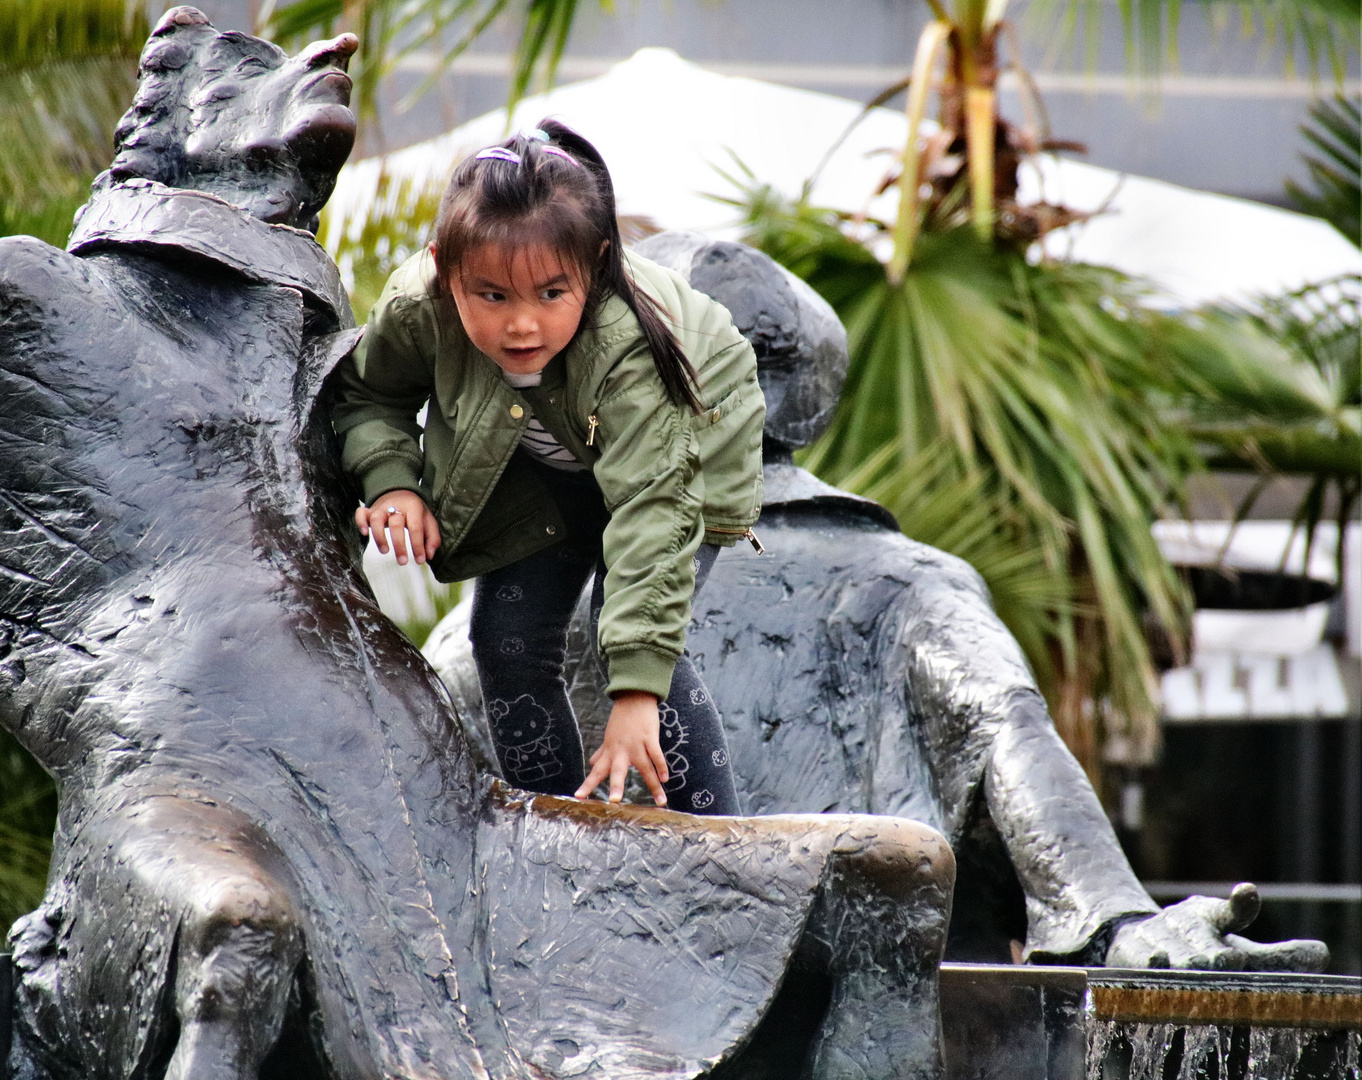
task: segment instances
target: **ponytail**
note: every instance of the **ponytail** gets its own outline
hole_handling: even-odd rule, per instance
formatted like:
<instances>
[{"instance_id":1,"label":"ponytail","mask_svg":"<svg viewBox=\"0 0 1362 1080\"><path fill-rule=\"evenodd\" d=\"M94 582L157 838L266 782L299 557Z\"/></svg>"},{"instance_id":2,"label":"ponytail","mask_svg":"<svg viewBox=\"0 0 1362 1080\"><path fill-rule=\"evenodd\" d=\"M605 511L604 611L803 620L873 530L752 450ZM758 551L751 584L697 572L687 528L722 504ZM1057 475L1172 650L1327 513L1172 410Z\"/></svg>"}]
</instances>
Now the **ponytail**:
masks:
<instances>
[{"instance_id":1,"label":"ponytail","mask_svg":"<svg viewBox=\"0 0 1362 1080\"><path fill-rule=\"evenodd\" d=\"M699 376L663 317L663 310L655 299L637 286L625 265L613 184L604 160L594 145L575 131L556 121L546 119L539 126L551 143L567 151L593 175L600 197L600 225L607 239L593 282L599 276L602 296L612 291L621 297L635 316L652 353L656 371L671 400L698 414L704 407L698 396Z\"/></svg>"}]
</instances>

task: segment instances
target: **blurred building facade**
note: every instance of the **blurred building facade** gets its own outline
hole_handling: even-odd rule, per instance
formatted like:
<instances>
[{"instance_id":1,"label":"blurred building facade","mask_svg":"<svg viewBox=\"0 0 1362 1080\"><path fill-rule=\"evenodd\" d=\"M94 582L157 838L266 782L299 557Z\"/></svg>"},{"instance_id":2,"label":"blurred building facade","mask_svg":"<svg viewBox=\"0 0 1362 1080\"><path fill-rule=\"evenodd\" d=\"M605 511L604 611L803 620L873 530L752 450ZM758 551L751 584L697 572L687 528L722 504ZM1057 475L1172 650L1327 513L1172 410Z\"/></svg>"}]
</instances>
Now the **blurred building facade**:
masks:
<instances>
[{"instance_id":1,"label":"blurred building facade","mask_svg":"<svg viewBox=\"0 0 1362 1080\"><path fill-rule=\"evenodd\" d=\"M1331 85L1288 76L1283 46L1243 36L1239 15L1184 4L1176 63L1166 69L1156 92L1136 88L1128 76L1127 50L1116 2L1086 6L1103 12L1096 35L1080 22L1076 35L1066 35L1032 3L1015 3L1008 12L1020 42L1023 63L1040 88L1054 135L1087 144L1092 164L1226 194L1280 204L1286 178L1303 179L1298 130L1313 94ZM595 3L584 3L560 71L559 82L598 75L642 46L666 46L691 61L720 70L866 101L908 73L918 35L930 14L921 0L636 0L607 15ZM366 132L363 153L397 149L444 132L505 102L513 37L507 20L494 26L417 105L400 113L396 104L428 75L432 56L408 57L383 102L380 132ZM248 29L259 0L199 0L199 5L223 28ZM1003 113L1018 122L1026 118L1013 75L1003 76ZM1302 73L1310 67L1304 48L1297 48L1293 66ZM666 131L646 133L664 147ZM1355 88L1359 74L1355 64L1347 77Z\"/></svg>"}]
</instances>

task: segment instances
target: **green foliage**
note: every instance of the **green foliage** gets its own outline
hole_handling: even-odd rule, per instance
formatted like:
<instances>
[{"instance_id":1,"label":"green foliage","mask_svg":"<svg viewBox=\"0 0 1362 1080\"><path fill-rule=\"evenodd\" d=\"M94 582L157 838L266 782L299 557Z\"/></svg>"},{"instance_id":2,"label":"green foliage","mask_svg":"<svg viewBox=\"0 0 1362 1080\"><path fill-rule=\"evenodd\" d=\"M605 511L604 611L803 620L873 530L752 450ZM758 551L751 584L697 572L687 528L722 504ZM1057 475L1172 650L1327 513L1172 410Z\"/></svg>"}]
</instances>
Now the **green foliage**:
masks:
<instances>
[{"instance_id":1,"label":"green foliage","mask_svg":"<svg viewBox=\"0 0 1362 1080\"><path fill-rule=\"evenodd\" d=\"M41 202L31 209L0 202L0 236L31 235L57 247L64 247L71 230L75 213L86 200L87 193L83 185L77 192L56 196Z\"/></svg>"},{"instance_id":2,"label":"green foliage","mask_svg":"<svg viewBox=\"0 0 1362 1080\"><path fill-rule=\"evenodd\" d=\"M377 94L381 82L403 58L422 50L432 50L438 58L429 75L403 102L404 107L415 102L476 39L504 14L518 9L521 29L513 67L508 106L512 109L538 79L551 84L579 9L579 0L486 0L295 0L284 4L267 3L261 10L258 31L293 47L321 34L350 30L359 35L361 44L351 67L356 84L355 106L362 120L375 121L377 114ZM597 0L605 11L614 9L611 0Z\"/></svg>"},{"instance_id":3,"label":"green foliage","mask_svg":"<svg viewBox=\"0 0 1362 1080\"><path fill-rule=\"evenodd\" d=\"M506 16L519 30L507 106L511 109L536 84L551 85L582 5L580 0L268 0L261 9L258 31L288 45L298 45L315 36L347 29L359 34L362 46L351 68L356 78L356 103L363 119L375 119L378 86L401 59L421 50L433 50L438 58L428 76L403 104L412 104L491 25ZM1285 45L1289 68L1298 45L1304 50L1311 73L1329 67L1337 80L1343 77L1348 56L1356 54L1360 0L1210 0L1210 6L1239 14L1246 33ZM1118 0L1131 72L1153 79L1169 64L1176 65L1182 0ZM1102 0L1044 0L1031 4L1027 19L1038 26L1038 37L1072 41L1082 20L1091 64L1095 58L1105 4ZM1007 0L924 0L936 18L966 27L982 27L1006 12ZM613 12L614 0L596 0L601 11Z\"/></svg>"},{"instance_id":4,"label":"green foliage","mask_svg":"<svg viewBox=\"0 0 1362 1080\"><path fill-rule=\"evenodd\" d=\"M1281 45L1286 72L1295 74L1298 53L1304 53L1304 73L1312 78L1323 74L1341 82L1346 74L1348 59L1358 54L1357 28L1362 15L1362 0L1206 0L1197 6L1206 11L1213 24L1227 24L1237 18L1242 38L1256 38L1266 46ZM1181 0L1118 0L1129 73L1154 85L1166 70L1178 67L1178 40L1184 6ZM1037 0L1028 6L1024 21L1030 24L1032 39L1051 42L1052 54L1082 39L1087 67L1094 69L1108 5L1102 0Z\"/></svg>"},{"instance_id":5,"label":"green foliage","mask_svg":"<svg viewBox=\"0 0 1362 1080\"><path fill-rule=\"evenodd\" d=\"M137 58L150 30L143 0L8 0L0 6L0 145L12 149L0 156L0 216L53 215L53 205L82 201L91 178L112 158L112 133L135 91Z\"/></svg>"},{"instance_id":6,"label":"green foliage","mask_svg":"<svg viewBox=\"0 0 1362 1080\"><path fill-rule=\"evenodd\" d=\"M1309 191L1292 181L1286 183L1287 196L1303 212L1324 218L1355 245L1362 247L1362 101L1339 94L1330 99L1321 99L1312 105L1310 111L1312 122L1301 127L1301 132L1322 156L1302 154L1310 177Z\"/></svg>"},{"instance_id":7,"label":"green foliage","mask_svg":"<svg viewBox=\"0 0 1362 1080\"><path fill-rule=\"evenodd\" d=\"M429 243L442 192L440 184L421 187L406 180L397 181L385 171L379 176L371 209L361 218L353 220L343 219L328 208L323 211L317 238L337 263L349 292L356 320L362 323L377 300L389 275L411 256Z\"/></svg>"},{"instance_id":8,"label":"green foliage","mask_svg":"<svg viewBox=\"0 0 1362 1080\"><path fill-rule=\"evenodd\" d=\"M0 943L14 919L38 906L44 890L56 813L55 791L50 779L8 733L0 728Z\"/></svg>"},{"instance_id":9,"label":"green foliage","mask_svg":"<svg viewBox=\"0 0 1362 1080\"><path fill-rule=\"evenodd\" d=\"M972 506L982 498L998 526L992 566L976 564L999 599L1007 623L1026 649L1072 745L1095 745L1096 733L1077 731L1079 702L1106 703L1105 731L1125 736L1137 753L1149 754L1157 743L1152 665L1144 627L1146 612L1180 639L1190 600L1151 537L1150 523L1174 503L1197 460L1186 434L1162 418L1161 407L1179 389L1170 365L1173 332L1190 341L1197 333L1144 306L1141 289L1114 271L1084 265L1029 264L1021 254L979 241L966 229L924 234L902 284L894 285L865 243L847 236L837 216L802 205L788 206L756 185L745 192L748 238L810 283L830 302L847 327L851 364L841 405L827 434L806 453L805 463L826 480L888 495L909 534L967 554L962 541L916 527L909 509L912 500L941 500L941 506ZM941 447L948 461L921 457ZM934 466L915 477L924 459Z\"/></svg>"},{"instance_id":10,"label":"green foliage","mask_svg":"<svg viewBox=\"0 0 1362 1080\"><path fill-rule=\"evenodd\" d=\"M1175 342L1186 390L1178 398L1180 417L1214 469L1257 473L1264 483L1257 485L1238 513L1244 517L1269 478L1284 474L1309 477L1310 483L1294 516L1312 544L1316 526L1323 518L1327 495L1333 491L1339 524L1349 520L1362 492L1362 276L1346 276L1261 302L1254 310L1224 306L1202 312L1203 324L1214 326L1222 351Z\"/></svg>"}]
</instances>

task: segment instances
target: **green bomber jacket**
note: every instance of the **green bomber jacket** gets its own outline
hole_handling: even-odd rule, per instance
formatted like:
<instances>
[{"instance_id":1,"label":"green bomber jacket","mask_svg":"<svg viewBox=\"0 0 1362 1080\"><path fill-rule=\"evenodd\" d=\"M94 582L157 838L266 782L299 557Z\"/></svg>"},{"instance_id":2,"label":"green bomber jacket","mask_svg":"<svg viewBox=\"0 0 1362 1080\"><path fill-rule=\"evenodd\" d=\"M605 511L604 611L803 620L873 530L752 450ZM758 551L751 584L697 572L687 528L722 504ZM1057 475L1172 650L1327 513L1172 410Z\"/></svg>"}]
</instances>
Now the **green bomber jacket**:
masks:
<instances>
[{"instance_id":1,"label":"green bomber jacket","mask_svg":"<svg viewBox=\"0 0 1362 1080\"><path fill-rule=\"evenodd\" d=\"M765 411L753 350L722 306L692 289L679 275L630 252L626 260L636 282L657 301L699 377L700 414L669 400L637 319L618 295L603 300L592 322L544 370L541 386L516 390L505 381L499 367L469 341L452 300L433 295L434 259L424 250L394 271L369 318L362 344L341 366L333 422L341 441L343 467L360 482L367 503L394 489L411 489L424 498L440 524L442 543L430 567L442 582L471 578L527 557L564 537L566 524L536 471L516 449L532 416L594 473L611 516L603 535L606 575L598 641L609 666L609 693L642 689L664 699L684 644L695 577L692 558L702 540L728 546L747 533L761 509L761 442ZM417 415L428 404L423 430Z\"/></svg>"}]
</instances>

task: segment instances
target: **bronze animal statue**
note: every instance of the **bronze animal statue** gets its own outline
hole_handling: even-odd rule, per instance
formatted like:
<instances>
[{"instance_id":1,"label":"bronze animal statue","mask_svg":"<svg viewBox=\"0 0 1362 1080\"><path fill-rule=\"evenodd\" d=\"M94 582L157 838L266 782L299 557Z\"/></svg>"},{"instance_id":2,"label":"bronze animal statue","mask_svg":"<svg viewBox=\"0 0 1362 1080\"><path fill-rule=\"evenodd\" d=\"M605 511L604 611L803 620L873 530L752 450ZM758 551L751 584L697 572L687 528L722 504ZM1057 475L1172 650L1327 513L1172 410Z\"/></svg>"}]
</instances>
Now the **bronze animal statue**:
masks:
<instances>
[{"instance_id":1,"label":"bronze animal statue","mask_svg":"<svg viewBox=\"0 0 1362 1080\"><path fill-rule=\"evenodd\" d=\"M904 537L889 511L868 500L832 487L793 464L792 451L815 440L831 419L847 368L846 335L831 308L804 283L752 248L691 233L667 232L641 242L639 252L671 268L725 306L755 346L766 404L764 509L757 528L767 553L759 556L745 545L723 552L692 616L687 645L722 714L741 802L747 813L854 812L892 815L928 823L949 837L959 864L947 960L1013 963L1013 941L1033 963L1317 971L1328 965L1328 948L1314 940L1262 945L1235 934L1255 918L1260 902L1252 885L1241 886L1229 901L1196 896L1161 911L1137 880L1085 775L1059 738L1019 647L997 617L980 577L963 561ZM426 650L452 691L478 745L481 706L460 610L434 631ZM588 743L603 727L601 669L592 646L591 613L582 601L571 640L568 679Z\"/></svg>"},{"instance_id":2,"label":"bronze animal statue","mask_svg":"<svg viewBox=\"0 0 1362 1080\"><path fill-rule=\"evenodd\" d=\"M954 863L943 837L918 823L853 814L704 819L664 811L528 796L479 772L444 688L418 652L380 612L363 577L328 416L328 373L359 339L336 269L308 232L354 139L345 64L357 41L347 34L289 57L265 41L215 30L198 10L167 11L144 50L137 101L118 130L118 157L96 184L65 252L28 238L0 240L0 720L56 779L61 804L52 871L43 905L13 926L15 1040L2 1071L21 1080L481 1078L771 1076L932 1078L941 1075L936 969L944 946Z\"/></svg>"}]
</instances>

